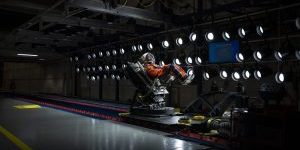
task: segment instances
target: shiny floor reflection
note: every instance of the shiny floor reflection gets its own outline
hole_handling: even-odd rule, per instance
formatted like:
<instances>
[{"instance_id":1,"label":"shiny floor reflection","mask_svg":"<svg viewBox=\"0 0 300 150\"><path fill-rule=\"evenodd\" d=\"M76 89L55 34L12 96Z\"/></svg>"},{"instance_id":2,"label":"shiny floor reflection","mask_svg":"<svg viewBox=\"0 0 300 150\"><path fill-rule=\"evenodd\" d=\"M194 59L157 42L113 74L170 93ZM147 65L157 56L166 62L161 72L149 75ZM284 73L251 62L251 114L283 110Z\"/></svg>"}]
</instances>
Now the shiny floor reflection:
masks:
<instances>
[{"instance_id":1,"label":"shiny floor reflection","mask_svg":"<svg viewBox=\"0 0 300 150\"><path fill-rule=\"evenodd\" d=\"M23 110L12 107L16 105L29 104L24 102L9 98L0 98L0 125L1 125L18 137L25 143L34 149L41 150L50 149L54 150L59 149L86 150L167 150L194 150L207 149L208 147L195 143L169 137L167 133L161 132L127 124L108 120L103 120L91 118L55 109L44 107L37 109L31 109ZM0 144L5 142L0 142Z\"/></svg>"}]
</instances>

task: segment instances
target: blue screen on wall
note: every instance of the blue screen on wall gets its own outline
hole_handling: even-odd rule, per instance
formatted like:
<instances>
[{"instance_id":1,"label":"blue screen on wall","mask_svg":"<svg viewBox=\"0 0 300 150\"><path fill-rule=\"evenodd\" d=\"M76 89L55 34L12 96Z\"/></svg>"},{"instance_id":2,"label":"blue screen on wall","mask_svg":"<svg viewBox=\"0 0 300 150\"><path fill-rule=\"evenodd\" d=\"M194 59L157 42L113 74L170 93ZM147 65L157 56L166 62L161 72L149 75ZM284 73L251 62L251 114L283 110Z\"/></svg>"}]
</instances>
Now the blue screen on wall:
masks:
<instances>
[{"instance_id":1,"label":"blue screen on wall","mask_svg":"<svg viewBox=\"0 0 300 150\"><path fill-rule=\"evenodd\" d=\"M228 42L221 42L209 43L209 62L212 63L219 63L232 62L236 62L235 56L237 52L238 54L239 48L239 42L236 40Z\"/></svg>"}]
</instances>

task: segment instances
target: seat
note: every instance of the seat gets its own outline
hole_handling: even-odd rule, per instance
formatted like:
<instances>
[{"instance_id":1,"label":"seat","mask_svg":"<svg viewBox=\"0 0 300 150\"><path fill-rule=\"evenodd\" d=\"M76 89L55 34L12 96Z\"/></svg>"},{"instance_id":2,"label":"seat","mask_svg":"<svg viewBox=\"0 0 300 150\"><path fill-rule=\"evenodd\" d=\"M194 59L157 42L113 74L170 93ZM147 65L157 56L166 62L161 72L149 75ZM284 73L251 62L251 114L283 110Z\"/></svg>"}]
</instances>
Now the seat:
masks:
<instances>
[{"instance_id":1,"label":"seat","mask_svg":"<svg viewBox=\"0 0 300 150\"><path fill-rule=\"evenodd\" d=\"M137 89L133 98L131 106L131 113L137 114L150 115L164 115L168 114L169 115L174 113L174 112L173 108L167 107L165 107L165 99L169 93L167 89L167 87L169 80L165 83L161 84L163 83L158 78L152 79L148 76L142 64L138 61L136 63L130 62L128 62L128 66L125 73L126 77L130 79Z\"/></svg>"}]
</instances>

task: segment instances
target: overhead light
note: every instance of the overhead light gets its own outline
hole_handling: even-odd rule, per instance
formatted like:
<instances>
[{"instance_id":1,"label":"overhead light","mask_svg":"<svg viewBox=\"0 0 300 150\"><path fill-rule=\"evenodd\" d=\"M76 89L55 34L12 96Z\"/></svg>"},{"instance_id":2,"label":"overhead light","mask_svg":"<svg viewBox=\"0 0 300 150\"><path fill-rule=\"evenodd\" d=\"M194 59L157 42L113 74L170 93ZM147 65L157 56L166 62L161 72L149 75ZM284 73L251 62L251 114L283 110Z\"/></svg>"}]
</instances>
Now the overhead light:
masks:
<instances>
[{"instance_id":1,"label":"overhead light","mask_svg":"<svg viewBox=\"0 0 300 150\"><path fill-rule=\"evenodd\" d=\"M168 48L170 46L168 41L167 40L163 40L165 41L162 41L162 47L164 48Z\"/></svg>"},{"instance_id":2,"label":"overhead light","mask_svg":"<svg viewBox=\"0 0 300 150\"><path fill-rule=\"evenodd\" d=\"M117 69L116 65L112 65L112 69L115 70Z\"/></svg>"},{"instance_id":3,"label":"overhead light","mask_svg":"<svg viewBox=\"0 0 300 150\"><path fill-rule=\"evenodd\" d=\"M95 72L96 70L96 68L94 67L92 67L92 71Z\"/></svg>"},{"instance_id":4,"label":"overhead light","mask_svg":"<svg viewBox=\"0 0 300 150\"><path fill-rule=\"evenodd\" d=\"M190 76L194 75L194 72L192 68L191 68L187 70L187 74Z\"/></svg>"},{"instance_id":5,"label":"overhead light","mask_svg":"<svg viewBox=\"0 0 300 150\"><path fill-rule=\"evenodd\" d=\"M165 62L163 61L159 61L159 66L161 66L161 67L165 65Z\"/></svg>"},{"instance_id":6,"label":"overhead light","mask_svg":"<svg viewBox=\"0 0 300 150\"><path fill-rule=\"evenodd\" d=\"M101 72L103 70L102 66L98 66L98 70Z\"/></svg>"},{"instance_id":7,"label":"overhead light","mask_svg":"<svg viewBox=\"0 0 300 150\"><path fill-rule=\"evenodd\" d=\"M240 72L234 71L231 75L232 79L235 81L239 81L241 77L239 73Z\"/></svg>"},{"instance_id":8,"label":"overhead light","mask_svg":"<svg viewBox=\"0 0 300 150\"><path fill-rule=\"evenodd\" d=\"M273 71L270 67L264 66L258 66L254 71L254 78L258 80L261 80L259 79L264 78L272 74L273 72Z\"/></svg>"},{"instance_id":9,"label":"overhead light","mask_svg":"<svg viewBox=\"0 0 300 150\"><path fill-rule=\"evenodd\" d=\"M219 75L221 79L226 79L228 76L228 74L226 70L220 70Z\"/></svg>"},{"instance_id":10,"label":"overhead light","mask_svg":"<svg viewBox=\"0 0 300 150\"><path fill-rule=\"evenodd\" d=\"M124 54L125 52L125 51L122 47L120 50L120 54Z\"/></svg>"},{"instance_id":11,"label":"overhead light","mask_svg":"<svg viewBox=\"0 0 300 150\"><path fill-rule=\"evenodd\" d=\"M282 61L283 60L283 56L281 52L279 51L275 51L274 54L275 59L278 61Z\"/></svg>"},{"instance_id":12,"label":"overhead light","mask_svg":"<svg viewBox=\"0 0 300 150\"><path fill-rule=\"evenodd\" d=\"M87 57L89 59L91 59L92 58L90 54L88 54Z\"/></svg>"},{"instance_id":13,"label":"overhead light","mask_svg":"<svg viewBox=\"0 0 300 150\"><path fill-rule=\"evenodd\" d=\"M110 52L108 51L106 51L106 56L109 57L110 56Z\"/></svg>"},{"instance_id":14,"label":"overhead light","mask_svg":"<svg viewBox=\"0 0 300 150\"><path fill-rule=\"evenodd\" d=\"M264 30L262 26L258 25L257 27L256 25L256 31L259 36L263 36L264 32Z\"/></svg>"},{"instance_id":15,"label":"overhead light","mask_svg":"<svg viewBox=\"0 0 300 150\"><path fill-rule=\"evenodd\" d=\"M230 41L230 34L229 33L225 31L226 32L222 32L222 36L225 41Z\"/></svg>"},{"instance_id":16,"label":"overhead light","mask_svg":"<svg viewBox=\"0 0 300 150\"><path fill-rule=\"evenodd\" d=\"M80 68L76 68L76 71L77 73L80 72Z\"/></svg>"},{"instance_id":17,"label":"overhead light","mask_svg":"<svg viewBox=\"0 0 300 150\"><path fill-rule=\"evenodd\" d=\"M152 43L148 43L147 46L148 50L152 50L153 48L153 47Z\"/></svg>"},{"instance_id":18,"label":"overhead light","mask_svg":"<svg viewBox=\"0 0 300 150\"><path fill-rule=\"evenodd\" d=\"M89 74L88 76L87 74L86 79L89 80L90 78Z\"/></svg>"},{"instance_id":19,"label":"overhead light","mask_svg":"<svg viewBox=\"0 0 300 150\"><path fill-rule=\"evenodd\" d=\"M103 76L104 79L107 79L107 75L105 73Z\"/></svg>"},{"instance_id":20,"label":"overhead light","mask_svg":"<svg viewBox=\"0 0 300 150\"><path fill-rule=\"evenodd\" d=\"M98 53L99 57L103 57L103 54L100 50Z\"/></svg>"},{"instance_id":21,"label":"overhead light","mask_svg":"<svg viewBox=\"0 0 300 150\"><path fill-rule=\"evenodd\" d=\"M117 55L117 51L114 49L112 52L112 53L115 57Z\"/></svg>"},{"instance_id":22,"label":"overhead light","mask_svg":"<svg viewBox=\"0 0 300 150\"><path fill-rule=\"evenodd\" d=\"M93 52L92 56L95 60L96 57L96 54L94 53Z\"/></svg>"},{"instance_id":23,"label":"overhead light","mask_svg":"<svg viewBox=\"0 0 300 150\"><path fill-rule=\"evenodd\" d=\"M193 32L189 35L189 40L192 42L196 41L197 37L197 34Z\"/></svg>"},{"instance_id":24,"label":"overhead light","mask_svg":"<svg viewBox=\"0 0 300 150\"><path fill-rule=\"evenodd\" d=\"M131 48L134 53L137 49L137 48L134 44Z\"/></svg>"},{"instance_id":25,"label":"overhead light","mask_svg":"<svg viewBox=\"0 0 300 150\"><path fill-rule=\"evenodd\" d=\"M142 45L138 45L138 50L140 51L144 50L143 49Z\"/></svg>"},{"instance_id":26,"label":"overhead light","mask_svg":"<svg viewBox=\"0 0 300 150\"><path fill-rule=\"evenodd\" d=\"M205 34L205 38L207 42L210 42L214 40L214 34L212 32L208 32Z\"/></svg>"},{"instance_id":27,"label":"overhead light","mask_svg":"<svg viewBox=\"0 0 300 150\"><path fill-rule=\"evenodd\" d=\"M238 29L238 33L239 37L244 38L246 35L246 33L245 29L241 27L241 28Z\"/></svg>"},{"instance_id":28,"label":"overhead light","mask_svg":"<svg viewBox=\"0 0 300 150\"><path fill-rule=\"evenodd\" d=\"M281 72L277 72L275 75L275 81L278 83L283 83L285 80L285 75Z\"/></svg>"},{"instance_id":29,"label":"overhead light","mask_svg":"<svg viewBox=\"0 0 300 150\"><path fill-rule=\"evenodd\" d=\"M297 18L296 18L295 22L297 29L299 29L300 31L300 17L299 17Z\"/></svg>"},{"instance_id":30,"label":"overhead light","mask_svg":"<svg viewBox=\"0 0 300 150\"><path fill-rule=\"evenodd\" d=\"M242 76L245 80L250 78L251 76L251 74L249 70L243 70L242 72Z\"/></svg>"},{"instance_id":31,"label":"overhead light","mask_svg":"<svg viewBox=\"0 0 300 150\"><path fill-rule=\"evenodd\" d=\"M202 59L198 56L196 57L195 58L195 62L197 65L201 65L202 63Z\"/></svg>"},{"instance_id":32,"label":"overhead light","mask_svg":"<svg viewBox=\"0 0 300 150\"><path fill-rule=\"evenodd\" d=\"M122 64L122 69L126 69L127 65L126 64Z\"/></svg>"},{"instance_id":33,"label":"overhead light","mask_svg":"<svg viewBox=\"0 0 300 150\"><path fill-rule=\"evenodd\" d=\"M91 80L94 81L96 80L95 76L91 76Z\"/></svg>"},{"instance_id":34,"label":"overhead light","mask_svg":"<svg viewBox=\"0 0 300 150\"><path fill-rule=\"evenodd\" d=\"M119 80L120 80L120 76L118 75L116 75L116 79Z\"/></svg>"},{"instance_id":35,"label":"overhead light","mask_svg":"<svg viewBox=\"0 0 300 150\"><path fill-rule=\"evenodd\" d=\"M263 56L261 52L262 51L256 50L258 51L254 51L253 56L256 61L259 62L262 60Z\"/></svg>"},{"instance_id":36,"label":"overhead light","mask_svg":"<svg viewBox=\"0 0 300 150\"><path fill-rule=\"evenodd\" d=\"M86 68L84 66L82 70L84 71L82 72L86 72Z\"/></svg>"},{"instance_id":37,"label":"overhead light","mask_svg":"<svg viewBox=\"0 0 300 150\"><path fill-rule=\"evenodd\" d=\"M105 68L106 71L110 71L108 70L110 69L108 65L106 65Z\"/></svg>"},{"instance_id":38,"label":"overhead light","mask_svg":"<svg viewBox=\"0 0 300 150\"><path fill-rule=\"evenodd\" d=\"M185 61L187 65L191 65L193 63L193 59L191 57L187 57L186 56Z\"/></svg>"},{"instance_id":39,"label":"overhead light","mask_svg":"<svg viewBox=\"0 0 300 150\"><path fill-rule=\"evenodd\" d=\"M111 79L115 80L113 79L115 79L115 75L113 73L111 76Z\"/></svg>"},{"instance_id":40,"label":"overhead light","mask_svg":"<svg viewBox=\"0 0 300 150\"><path fill-rule=\"evenodd\" d=\"M210 74L208 72L204 71L203 73L203 77L205 80L209 80L210 78Z\"/></svg>"},{"instance_id":41,"label":"overhead light","mask_svg":"<svg viewBox=\"0 0 300 150\"><path fill-rule=\"evenodd\" d=\"M73 58L71 57L69 59L71 63L73 60Z\"/></svg>"},{"instance_id":42,"label":"overhead light","mask_svg":"<svg viewBox=\"0 0 300 150\"><path fill-rule=\"evenodd\" d=\"M75 61L78 61L80 59L76 56L74 57Z\"/></svg>"},{"instance_id":43,"label":"overhead light","mask_svg":"<svg viewBox=\"0 0 300 150\"><path fill-rule=\"evenodd\" d=\"M90 70L90 67L87 67L87 72L90 72L91 68Z\"/></svg>"},{"instance_id":44,"label":"overhead light","mask_svg":"<svg viewBox=\"0 0 300 150\"><path fill-rule=\"evenodd\" d=\"M97 74L96 79L99 80L100 78L99 74L98 76Z\"/></svg>"},{"instance_id":45,"label":"overhead light","mask_svg":"<svg viewBox=\"0 0 300 150\"><path fill-rule=\"evenodd\" d=\"M46 59L41 58L37 60L43 61Z\"/></svg>"},{"instance_id":46,"label":"overhead light","mask_svg":"<svg viewBox=\"0 0 300 150\"><path fill-rule=\"evenodd\" d=\"M255 69L254 74L255 79L260 80L262 78L262 74L260 70L256 70Z\"/></svg>"},{"instance_id":47,"label":"overhead light","mask_svg":"<svg viewBox=\"0 0 300 150\"><path fill-rule=\"evenodd\" d=\"M183 39L181 37L177 37L179 38L175 38L177 39L175 40L177 45L180 46L183 44Z\"/></svg>"},{"instance_id":48,"label":"overhead light","mask_svg":"<svg viewBox=\"0 0 300 150\"><path fill-rule=\"evenodd\" d=\"M178 58L174 58L176 59L173 59L173 63L177 65L181 65L181 63L179 59Z\"/></svg>"},{"instance_id":49,"label":"overhead light","mask_svg":"<svg viewBox=\"0 0 300 150\"><path fill-rule=\"evenodd\" d=\"M30 57L37 57L39 55L33 54L28 54L20 53L22 54L17 54L17 56Z\"/></svg>"},{"instance_id":50,"label":"overhead light","mask_svg":"<svg viewBox=\"0 0 300 150\"><path fill-rule=\"evenodd\" d=\"M238 62L243 62L244 60L244 55L240 52L236 54L235 57Z\"/></svg>"},{"instance_id":51,"label":"overhead light","mask_svg":"<svg viewBox=\"0 0 300 150\"><path fill-rule=\"evenodd\" d=\"M300 50L296 50L295 53L295 55L298 60L300 60Z\"/></svg>"}]
</instances>

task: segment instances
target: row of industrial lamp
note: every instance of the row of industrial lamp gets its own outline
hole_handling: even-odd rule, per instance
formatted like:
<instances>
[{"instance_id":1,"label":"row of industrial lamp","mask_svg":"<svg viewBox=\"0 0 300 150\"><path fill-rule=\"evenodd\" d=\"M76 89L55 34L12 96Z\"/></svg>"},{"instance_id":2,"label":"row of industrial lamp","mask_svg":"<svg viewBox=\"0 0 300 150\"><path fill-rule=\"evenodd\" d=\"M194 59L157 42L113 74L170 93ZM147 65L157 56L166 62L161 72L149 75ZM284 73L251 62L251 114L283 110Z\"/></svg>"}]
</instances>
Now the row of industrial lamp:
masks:
<instances>
[{"instance_id":1,"label":"row of industrial lamp","mask_svg":"<svg viewBox=\"0 0 300 150\"><path fill-rule=\"evenodd\" d=\"M248 69L238 70L234 70L230 71L230 69L221 69L217 72L216 70L210 69L203 69L202 76L204 80L209 80L214 77L218 76L222 79L226 79L230 78L230 76L233 81L241 81L242 79L246 80L251 78L252 77L256 79L256 80L260 80L263 78L273 73L267 68L258 68L254 69L250 68ZM103 66L105 67L100 66L96 67L83 67L80 69L79 67L75 68L77 73L82 72L89 74L103 74L102 78L105 79L109 79L108 75L110 71L111 80L112 79L117 79L115 80L126 79L125 76L122 78L120 77L123 75L119 75L111 74L111 72L120 72L116 65L112 65L111 67L108 65ZM277 83L282 83L286 80L286 76L282 71L278 71L275 75L275 79ZM101 79L99 75L87 75L87 79L94 81L97 79ZM191 68L187 70L188 75L189 74L194 74L193 68L192 70ZM121 72L125 70L127 66L126 64L122 64L122 70Z\"/></svg>"},{"instance_id":2,"label":"row of industrial lamp","mask_svg":"<svg viewBox=\"0 0 300 150\"><path fill-rule=\"evenodd\" d=\"M237 34L241 39L245 38L248 32L246 29L246 28L241 27L237 29ZM215 38L215 34L212 32L206 32L204 35L205 40L208 42L210 42L214 40ZM254 30L255 30L257 35L262 36L263 36L264 32L264 30L263 26L259 25L256 25ZM221 34L223 39L226 41L230 41L231 40L231 36L230 32L226 31L223 31ZM139 44L137 45L132 45L131 48L133 52L139 51L143 51L144 47L143 49L143 45ZM197 40L197 33L195 32L191 32L188 37L189 41L194 42ZM181 37L177 37L175 40L176 45L179 46L183 45L184 43L184 39ZM170 44L168 40L164 40L160 43L163 48L167 48L171 45ZM114 56L118 54L118 52L117 50L112 50L112 52L108 51L105 51L105 55L108 56L114 55ZM297 29L300 30L300 19L299 17L295 19L295 24ZM148 43L144 46L146 46L148 50L153 50L153 48L154 48L152 43ZM96 58L97 57L96 53L92 53L94 54L88 54L88 59ZM124 48L120 48L119 50L119 54L123 55L125 52ZM102 51L98 52L99 57L103 57L104 55ZM298 59L300 59L300 51L297 51L296 54ZM259 52L255 54L257 57L258 58L263 55L258 54ZM239 55L236 57L243 58L242 55ZM74 56L76 57L74 59L78 61L78 57ZM71 56L70 58L71 62L73 58ZM280 57L280 53L278 56Z\"/></svg>"},{"instance_id":3,"label":"row of industrial lamp","mask_svg":"<svg viewBox=\"0 0 300 150\"><path fill-rule=\"evenodd\" d=\"M236 71L232 71L231 73L224 69L222 69L217 73L205 70L202 74L204 80L208 80L219 75L220 78L223 79L228 79L230 76L233 81L238 81L250 79L252 77L257 80L260 80L265 77L273 73L269 72L271 71L267 71L262 69L256 69L251 72L251 71L247 69ZM286 76L282 71L278 71L275 75L275 81L278 83L282 83L286 81Z\"/></svg>"},{"instance_id":4,"label":"row of industrial lamp","mask_svg":"<svg viewBox=\"0 0 300 150\"><path fill-rule=\"evenodd\" d=\"M243 79L247 80L253 76L255 79L259 80L265 76L264 70L257 69L250 73L250 70L234 71L230 73L225 70L220 70L218 73L221 79L226 79L230 76L235 81L239 81ZM292 52L293 51L297 59L300 60L300 50L277 50L273 53L276 61L283 61L287 56L291 56ZM105 51L105 53L101 51L98 52L98 56L96 53L88 54L87 56L88 60L95 59L98 57L111 56L111 55L115 56L119 54L123 55L125 52L124 48L120 48L119 51L115 50L109 51ZM194 61L198 65L202 65L202 60L199 56L193 57L195 58L190 57L186 57L184 60L187 65L192 65ZM262 61L263 57L267 56L265 51L257 50L253 52L253 57L255 61L260 62ZM275 79L277 83L282 83L286 80L285 74L280 71L275 74ZM246 56L242 50L236 54L236 62L244 62ZM207 32L204 36L206 41L209 42L213 41L215 38L214 32ZM132 52L140 51L140 52L144 50L143 46L141 44L137 45L132 45L131 48ZM239 38L245 38L247 33L244 28L240 28L237 30ZM209 80L211 78L215 76L215 74L210 74L210 72L205 70L202 75L205 80ZM226 31L222 32L222 38L226 41L230 41L231 37L230 33ZM263 36L264 30L262 26L258 25L256 28L256 32L258 36ZM197 34L193 31L188 37L191 42L195 42L197 39ZM176 45L179 46L183 45L184 41L182 37L177 37L175 40ZM163 40L160 45L164 48L169 48L170 44L168 40ZM85 72L96 71L96 67L86 67L85 69L83 66L82 71ZM93 81L100 78L99 74L95 76L91 75L87 75L87 79L91 79ZM173 63L178 65L182 65L182 61L178 58L174 58ZM146 47L150 52L154 48L152 43L147 43ZM120 75L111 74L111 79L121 80ZM78 56L73 56L75 57L70 57L70 61L78 62L79 60ZM296 25L299 30L300 29L299 22L299 18L296 18ZM104 67L106 71L109 71L109 66L107 65ZM107 79L109 75L103 74L103 78ZM112 70L117 70L115 65L112 65ZM76 72L81 72L80 68L76 67ZM102 71L102 67L100 65L97 70ZM158 64L163 65L166 64L162 61ZM127 66L124 64L121 65L123 69ZM189 70L188 73L193 73L193 70Z\"/></svg>"},{"instance_id":5,"label":"row of industrial lamp","mask_svg":"<svg viewBox=\"0 0 300 150\"><path fill-rule=\"evenodd\" d=\"M111 51L99 51L97 55L97 53L92 53L87 55L87 59L89 60L96 59L97 57L101 58L105 56L107 57L111 56L115 56L119 54L123 55L126 52L124 48L120 48L118 51L115 49ZM212 42L215 38L215 36L213 32L206 32L204 36L207 42ZM132 45L131 48L132 52L140 51L141 53L144 49L144 48L142 44L137 44L139 45ZM246 31L244 28L239 28L238 30L238 34L240 38L245 38L247 32ZM188 38L191 42L195 42L197 39L197 33L195 32L193 32L189 34ZM222 31L222 36L225 41L230 41L231 37L230 33L226 31L224 31L223 33ZM175 40L176 45L178 46L182 46L184 43L184 39L181 37L177 37ZM161 42L161 46L164 48L168 48L170 47L170 43L168 40L164 40ZM262 36L264 32L263 28L262 26L258 26L256 27L257 33L258 35ZM150 51L154 49L154 45L152 43L148 43L145 45L144 46ZM73 56L75 57L70 57L70 61L78 61L78 56Z\"/></svg>"}]
</instances>

